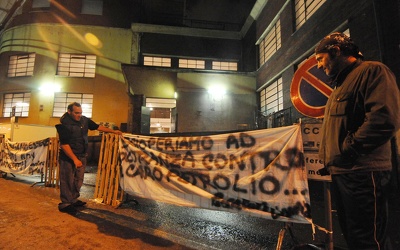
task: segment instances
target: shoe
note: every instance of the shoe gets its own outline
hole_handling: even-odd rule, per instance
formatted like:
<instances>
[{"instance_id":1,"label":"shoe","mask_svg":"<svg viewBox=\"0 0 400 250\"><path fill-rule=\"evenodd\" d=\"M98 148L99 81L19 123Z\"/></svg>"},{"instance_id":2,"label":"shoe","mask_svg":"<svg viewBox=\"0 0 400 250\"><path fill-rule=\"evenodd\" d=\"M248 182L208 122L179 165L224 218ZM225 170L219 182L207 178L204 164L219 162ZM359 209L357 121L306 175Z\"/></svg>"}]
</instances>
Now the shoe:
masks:
<instances>
[{"instance_id":1,"label":"shoe","mask_svg":"<svg viewBox=\"0 0 400 250\"><path fill-rule=\"evenodd\" d=\"M78 211L73 205L69 205L63 208L59 208L59 211L65 213L67 213L71 215L75 215L79 212Z\"/></svg>"},{"instance_id":2,"label":"shoe","mask_svg":"<svg viewBox=\"0 0 400 250\"><path fill-rule=\"evenodd\" d=\"M79 200L77 201L76 202L72 204L72 206L77 207L81 207L86 205L87 203L83 201Z\"/></svg>"}]
</instances>

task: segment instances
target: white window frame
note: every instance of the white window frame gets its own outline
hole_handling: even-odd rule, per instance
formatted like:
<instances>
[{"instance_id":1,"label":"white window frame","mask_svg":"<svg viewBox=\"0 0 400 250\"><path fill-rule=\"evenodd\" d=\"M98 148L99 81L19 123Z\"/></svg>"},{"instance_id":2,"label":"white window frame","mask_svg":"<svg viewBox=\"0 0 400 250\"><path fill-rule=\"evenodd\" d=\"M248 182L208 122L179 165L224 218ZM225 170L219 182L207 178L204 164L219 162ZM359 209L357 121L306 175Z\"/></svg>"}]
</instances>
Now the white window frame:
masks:
<instances>
[{"instance_id":1,"label":"white window frame","mask_svg":"<svg viewBox=\"0 0 400 250\"><path fill-rule=\"evenodd\" d=\"M82 115L87 116L85 117L91 118L92 116L93 104L93 94L81 93L56 92L55 94L54 92L54 99L53 112L52 116L55 117L61 117L67 110L68 105L73 102L77 102L81 104L82 108Z\"/></svg>"},{"instance_id":2,"label":"white window frame","mask_svg":"<svg viewBox=\"0 0 400 250\"><path fill-rule=\"evenodd\" d=\"M143 61L143 65L146 66L163 67L171 67L171 58L169 57L164 57L148 56L144 56Z\"/></svg>"},{"instance_id":3,"label":"white window frame","mask_svg":"<svg viewBox=\"0 0 400 250\"><path fill-rule=\"evenodd\" d=\"M278 19L271 29L267 34L262 40L259 45L259 55L260 65L262 65L269 60L269 58L273 56L281 47L281 32L280 19Z\"/></svg>"},{"instance_id":4,"label":"white window frame","mask_svg":"<svg viewBox=\"0 0 400 250\"><path fill-rule=\"evenodd\" d=\"M279 77L278 79L274 81L265 88L264 89L260 91L260 108L261 112L265 115L269 115L279 111L283 109L283 90L282 77Z\"/></svg>"},{"instance_id":5,"label":"white window frame","mask_svg":"<svg viewBox=\"0 0 400 250\"><path fill-rule=\"evenodd\" d=\"M12 110L14 106L15 108L15 116L22 117L28 117L29 115L30 100L31 94L30 92L19 92L15 93L5 93L3 97L3 106L2 113L3 117L11 117L12 115Z\"/></svg>"},{"instance_id":6,"label":"white window frame","mask_svg":"<svg viewBox=\"0 0 400 250\"><path fill-rule=\"evenodd\" d=\"M238 63L236 62L218 61L212 61L212 70L218 70L233 71L237 71L238 69Z\"/></svg>"},{"instance_id":7,"label":"white window frame","mask_svg":"<svg viewBox=\"0 0 400 250\"><path fill-rule=\"evenodd\" d=\"M57 74L58 76L75 77L94 78L96 69L96 55L84 54L80 54L60 53L58 63Z\"/></svg>"},{"instance_id":8,"label":"white window frame","mask_svg":"<svg viewBox=\"0 0 400 250\"><path fill-rule=\"evenodd\" d=\"M7 77L15 77L28 76L32 76L34 72L35 59L36 55L35 53L28 53L30 54L16 55L11 55L9 59L9 65L7 73Z\"/></svg>"},{"instance_id":9,"label":"white window frame","mask_svg":"<svg viewBox=\"0 0 400 250\"><path fill-rule=\"evenodd\" d=\"M294 0L295 18L295 30L297 30L315 13L326 1L327 0Z\"/></svg>"},{"instance_id":10,"label":"white window frame","mask_svg":"<svg viewBox=\"0 0 400 250\"><path fill-rule=\"evenodd\" d=\"M183 68L198 69L205 69L205 60L189 59L180 58L179 61L179 68Z\"/></svg>"}]
</instances>

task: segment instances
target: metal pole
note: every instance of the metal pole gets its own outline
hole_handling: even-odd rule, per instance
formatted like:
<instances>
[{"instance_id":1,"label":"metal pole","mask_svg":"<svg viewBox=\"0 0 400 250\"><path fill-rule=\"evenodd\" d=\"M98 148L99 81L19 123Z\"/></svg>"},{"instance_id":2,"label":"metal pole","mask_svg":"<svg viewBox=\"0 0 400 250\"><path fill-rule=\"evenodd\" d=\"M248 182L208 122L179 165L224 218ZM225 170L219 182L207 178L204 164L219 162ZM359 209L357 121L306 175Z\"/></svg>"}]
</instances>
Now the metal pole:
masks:
<instances>
[{"instance_id":1,"label":"metal pole","mask_svg":"<svg viewBox=\"0 0 400 250\"><path fill-rule=\"evenodd\" d=\"M328 250L332 250L334 249L333 238L333 231L332 214L331 199L330 182L324 181L324 190L325 210L325 215L326 225L328 232L326 240L326 249Z\"/></svg>"}]
</instances>

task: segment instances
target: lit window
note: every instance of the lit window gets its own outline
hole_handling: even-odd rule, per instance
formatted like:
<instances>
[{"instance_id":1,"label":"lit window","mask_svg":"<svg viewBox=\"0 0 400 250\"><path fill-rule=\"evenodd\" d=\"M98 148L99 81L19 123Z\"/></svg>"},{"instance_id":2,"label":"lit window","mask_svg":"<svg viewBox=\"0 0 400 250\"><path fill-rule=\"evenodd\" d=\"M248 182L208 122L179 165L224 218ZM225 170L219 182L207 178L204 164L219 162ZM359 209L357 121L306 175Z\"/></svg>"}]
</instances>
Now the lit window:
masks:
<instances>
[{"instance_id":1,"label":"lit window","mask_svg":"<svg viewBox=\"0 0 400 250\"><path fill-rule=\"evenodd\" d=\"M215 70L222 70L237 71L238 65L237 67L237 62L227 62L217 61L213 61L212 64L212 69Z\"/></svg>"},{"instance_id":2,"label":"lit window","mask_svg":"<svg viewBox=\"0 0 400 250\"><path fill-rule=\"evenodd\" d=\"M281 33L280 20L278 19L277 21L270 31L269 31L265 37L261 42L259 45L260 65L262 65L278 50L281 46Z\"/></svg>"},{"instance_id":3,"label":"lit window","mask_svg":"<svg viewBox=\"0 0 400 250\"><path fill-rule=\"evenodd\" d=\"M179 68L184 68L201 69L205 69L205 61L203 60L185 59L179 59Z\"/></svg>"},{"instance_id":4,"label":"lit window","mask_svg":"<svg viewBox=\"0 0 400 250\"><path fill-rule=\"evenodd\" d=\"M74 54L63 54L63 53L59 55L58 67L58 71L57 75L61 76L78 77L82 77L93 78L95 77L96 63L96 55Z\"/></svg>"},{"instance_id":5,"label":"lit window","mask_svg":"<svg viewBox=\"0 0 400 250\"><path fill-rule=\"evenodd\" d=\"M152 66L167 67L171 67L171 58L160 57L144 56L144 63L142 63L146 66Z\"/></svg>"},{"instance_id":6,"label":"lit window","mask_svg":"<svg viewBox=\"0 0 400 250\"><path fill-rule=\"evenodd\" d=\"M296 30L297 30L315 13L322 5L327 0L295 0L295 12Z\"/></svg>"},{"instance_id":7,"label":"lit window","mask_svg":"<svg viewBox=\"0 0 400 250\"><path fill-rule=\"evenodd\" d=\"M4 94L3 112L3 117L12 117L12 112L14 106L15 108L15 116L22 117L28 117L29 113L30 98L31 94L31 93L27 92L25 93L10 93Z\"/></svg>"},{"instance_id":8,"label":"lit window","mask_svg":"<svg viewBox=\"0 0 400 250\"><path fill-rule=\"evenodd\" d=\"M282 77L280 77L280 78L273 82L268 86L260 92L260 103L261 111L264 115L268 115L283 109L283 96L282 81Z\"/></svg>"},{"instance_id":9,"label":"lit window","mask_svg":"<svg viewBox=\"0 0 400 250\"><path fill-rule=\"evenodd\" d=\"M87 117L91 118L92 117L93 95L94 94L72 93L66 93L56 92L58 93L54 93L54 98L53 117L61 117L67 110L68 105L73 102L77 102L81 104L82 108L82 114Z\"/></svg>"},{"instance_id":10,"label":"lit window","mask_svg":"<svg viewBox=\"0 0 400 250\"><path fill-rule=\"evenodd\" d=\"M28 76L32 76L33 75L35 59L35 53L29 53L31 54L17 55L10 56L8 72L7 71L7 76L10 77Z\"/></svg>"},{"instance_id":11,"label":"lit window","mask_svg":"<svg viewBox=\"0 0 400 250\"><path fill-rule=\"evenodd\" d=\"M103 14L103 0L83 0L82 3L82 14L101 15Z\"/></svg>"}]
</instances>

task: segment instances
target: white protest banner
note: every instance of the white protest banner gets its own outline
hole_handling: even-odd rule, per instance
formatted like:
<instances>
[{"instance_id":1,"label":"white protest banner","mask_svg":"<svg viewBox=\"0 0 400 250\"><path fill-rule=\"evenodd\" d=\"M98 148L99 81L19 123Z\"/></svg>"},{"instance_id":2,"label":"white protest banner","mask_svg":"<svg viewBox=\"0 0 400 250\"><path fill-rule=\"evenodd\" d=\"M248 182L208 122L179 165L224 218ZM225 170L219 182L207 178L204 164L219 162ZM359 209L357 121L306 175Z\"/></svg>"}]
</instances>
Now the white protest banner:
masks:
<instances>
[{"instance_id":1,"label":"white protest banner","mask_svg":"<svg viewBox=\"0 0 400 250\"><path fill-rule=\"evenodd\" d=\"M49 142L49 138L46 139L32 142L13 142L6 140L3 151L4 151L4 158L0 167L0 171L8 173L19 174L32 174L37 173L39 174L46 163Z\"/></svg>"},{"instance_id":2,"label":"white protest banner","mask_svg":"<svg viewBox=\"0 0 400 250\"><path fill-rule=\"evenodd\" d=\"M303 223L311 223L310 202L307 178L305 167L300 124L284 127L252 131L203 136L175 137L164 137L133 135L124 135L119 142L119 151L121 166L121 175L120 184L122 189L129 194L141 197L178 205L192 207L198 207L233 212L247 213L276 220Z\"/></svg>"}]
</instances>

